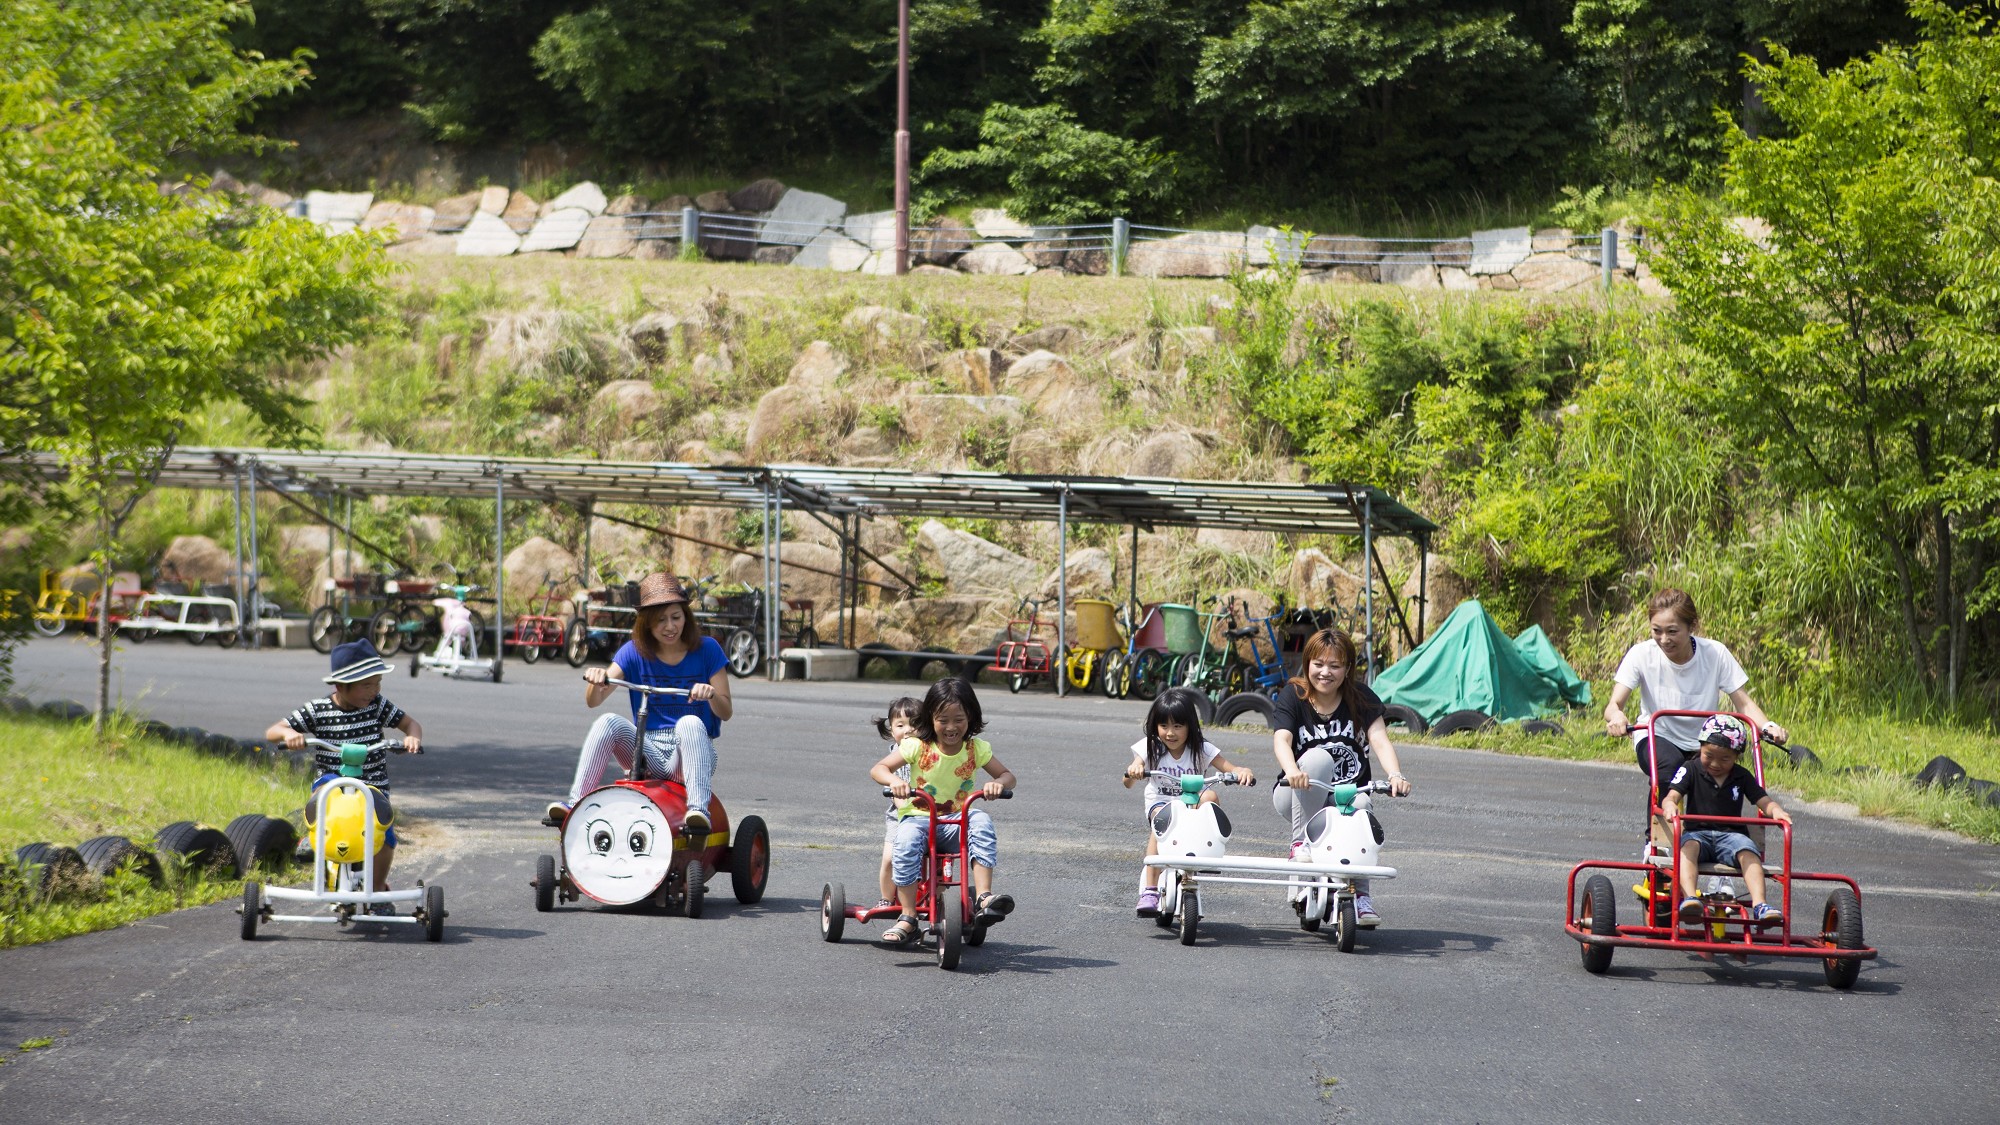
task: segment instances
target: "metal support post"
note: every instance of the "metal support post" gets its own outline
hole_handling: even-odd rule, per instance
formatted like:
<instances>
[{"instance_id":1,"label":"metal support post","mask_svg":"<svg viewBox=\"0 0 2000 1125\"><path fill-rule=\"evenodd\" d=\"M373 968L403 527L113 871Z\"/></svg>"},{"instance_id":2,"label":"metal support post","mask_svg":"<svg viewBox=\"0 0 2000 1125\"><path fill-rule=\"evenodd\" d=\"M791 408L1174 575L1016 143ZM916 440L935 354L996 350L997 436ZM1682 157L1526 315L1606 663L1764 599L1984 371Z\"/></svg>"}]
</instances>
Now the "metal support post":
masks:
<instances>
[{"instance_id":1,"label":"metal support post","mask_svg":"<svg viewBox=\"0 0 2000 1125\"><path fill-rule=\"evenodd\" d=\"M1067 517L1069 489L1066 483L1058 494L1059 538L1057 646L1052 673L1058 696L1066 694L1065 687L1067 680L1066 661L1067 655L1066 614L1067 590Z\"/></svg>"},{"instance_id":2,"label":"metal support post","mask_svg":"<svg viewBox=\"0 0 2000 1125\"><path fill-rule=\"evenodd\" d=\"M496 465L496 542L493 628L494 632L494 679L499 681L501 665L504 659L504 470Z\"/></svg>"},{"instance_id":3,"label":"metal support post","mask_svg":"<svg viewBox=\"0 0 2000 1125\"><path fill-rule=\"evenodd\" d=\"M1135 522L1131 530L1131 560L1128 572L1129 596L1128 614L1131 629L1135 631L1140 627L1139 610L1136 593L1138 566L1139 526Z\"/></svg>"},{"instance_id":4,"label":"metal support post","mask_svg":"<svg viewBox=\"0 0 2000 1125\"><path fill-rule=\"evenodd\" d=\"M247 628L255 629L248 608L249 600L246 596L244 581L243 492L243 477L241 465L239 461L235 466L233 487L234 569L232 576L232 585L238 610L239 639L243 639L243 631Z\"/></svg>"},{"instance_id":5,"label":"metal support post","mask_svg":"<svg viewBox=\"0 0 2000 1125\"><path fill-rule=\"evenodd\" d=\"M251 638L253 649L261 648L261 593L260 589L257 496L257 480L259 471L256 460L252 459L249 464L248 489L249 545L249 573L247 598L251 606L252 633Z\"/></svg>"},{"instance_id":6,"label":"metal support post","mask_svg":"<svg viewBox=\"0 0 2000 1125\"><path fill-rule=\"evenodd\" d=\"M910 151L909 108L909 77L910 7L909 0L898 0L897 119L894 141L894 275L901 276L908 274L910 251L909 207Z\"/></svg>"},{"instance_id":7,"label":"metal support post","mask_svg":"<svg viewBox=\"0 0 2000 1125\"><path fill-rule=\"evenodd\" d=\"M1418 540L1420 552L1420 566L1419 577L1417 642L1420 646L1425 639L1428 613L1427 576L1428 557L1430 550L1430 542L1427 535Z\"/></svg>"},{"instance_id":8,"label":"metal support post","mask_svg":"<svg viewBox=\"0 0 2000 1125\"><path fill-rule=\"evenodd\" d=\"M1130 226L1128 220L1122 217L1112 218L1109 273L1114 277L1122 277L1130 243ZM1136 525L1134 527L1136 537Z\"/></svg>"},{"instance_id":9,"label":"metal support post","mask_svg":"<svg viewBox=\"0 0 2000 1125\"><path fill-rule=\"evenodd\" d=\"M1615 272L1618 270L1618 232L1613 228L1604 228L1601 233L1600 246L1601 274L1603 287L1607 290L1611 288Z\"/></svg>"},{"instance_id":10,"label":"metal support post","mask_svg":"<svg viewBox=\"0 0 2000 1125\"><path fill-rule=\"evenodd\" d=\"M587 499L583 502L581 510L583 518L583 551L582 572L579 576L579 583L587 588L594 584L592 562L591 526L594 516L594 499Z\"/></svg>"},{"instance_id":11,"label":"metal support post","mask_svg":"<svg viewBox=\"0 0 2000 1125\"><path fill-rule=\"evenodd\" d=\"M700 235L700 219L698 210L693 205L681 209L681 234L682 252L685 253L689 247L698 247Z\"/></svg>"},{"instance_id":12,"label":"metal support post","mask_svg":"<svg viewBox=\"0 0 2000 1125\"><path fill-rule=\"evenodd\" d=\"M1364 493L1363 543L1365 627L1366 632L1365 649L1365 665L1367 681L1372 683L1375 673L1375 658L1373 606L1373 584L1374 580L1372 526L1372 491Z\"/></svg>"}]
</instances>

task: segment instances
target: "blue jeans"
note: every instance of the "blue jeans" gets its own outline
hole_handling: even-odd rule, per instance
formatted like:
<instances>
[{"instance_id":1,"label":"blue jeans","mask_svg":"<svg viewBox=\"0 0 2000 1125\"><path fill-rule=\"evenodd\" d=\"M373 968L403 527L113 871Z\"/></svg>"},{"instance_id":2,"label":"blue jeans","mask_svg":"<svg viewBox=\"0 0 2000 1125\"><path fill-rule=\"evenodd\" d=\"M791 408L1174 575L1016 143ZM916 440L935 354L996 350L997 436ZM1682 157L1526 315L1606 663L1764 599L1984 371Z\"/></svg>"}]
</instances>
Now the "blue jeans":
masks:
<instances>
[{"instance_id":1,"label":"blue jeans","mask_svg":"<svg viewBox=\"0 0 2000 1125\"><path fill-rule=\"evenodd\" d=\"M707 812L716 757L714 745L701 718L683 715L671 729L649 730L644 741L648 777L669 777L684 781L689 809ZM639 742L637 728L628 720L616 714L603 714L593 724L582 745L578 767L568 797L573 802L598 785L607 766L615 758L621 768L630 770L634 746Z\"/></svg>"},{"instance_id":2,"label":"blue jeans","mask_svg":"<svg viewBox=\"0 0 2000 1125\"><path fill-rule=\"evenodd\" d=\"M1739 832L1724 830L1688 830L1682 832L1681 843L1683 850L1691 842L1699 845L1697 863L1716 863L1736 866L1738 852L1747 851L1761 859L1761 853L1749 837Z\"/></svg>"},{"instance_id":3,"label":"blue jeans","mask_svg":"<svg viewBox=\"0 0 2000 1125\"><path fill-rule=\"evenodd\" d=\"M929 816L913 815L902 819L897 825L892 856L892 874L894 883L899 887L916 885L922 876L926 860L930 821ZM990 816L982 810L973 809L969 817L969 850L972 862L991 869L997 867L997 836ZM954 853L958 846L958 829L956 825L940 823L937 834L940 853Z\"/></svg>"}]
</instances>

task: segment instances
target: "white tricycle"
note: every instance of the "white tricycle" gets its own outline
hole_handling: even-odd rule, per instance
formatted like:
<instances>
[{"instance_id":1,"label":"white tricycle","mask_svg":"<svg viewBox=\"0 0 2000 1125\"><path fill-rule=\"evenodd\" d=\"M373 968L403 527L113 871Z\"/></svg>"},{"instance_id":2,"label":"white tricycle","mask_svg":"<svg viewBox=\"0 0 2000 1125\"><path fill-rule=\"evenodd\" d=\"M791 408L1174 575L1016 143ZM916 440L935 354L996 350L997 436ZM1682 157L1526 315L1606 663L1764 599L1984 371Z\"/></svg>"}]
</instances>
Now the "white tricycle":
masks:
<instances>
[{"instance_id":1,"label":"white tricycle","mask_svg":"<svg viewBox=\"0 0 2000 1125\"><path fill-rule=\"evenodd\" d=\"M342 758L341 775L320 785L313 794L312 836L315 880L310 890L265 886L254 880L245 881L240 915L242 940L255 940L259 925L277 922L330 923L345 928L356 922L423 926L426 941L441 941L446 914L442 887L418 880L411 890L372 891L374 859L393 817L386 795L361 780L363 762L374 749L393 749L401 744L387 740L375 744L333 743L309 737L306 744L334 751ZM325 913L275 914L274 901L318 903L329 908ZM363 911L372 904L412 903L410 914L372 914Z\"/></svg>"},{"instance_id":2,"label":"white tricycle","mask_svg":"<svg viewBox=\"0 0 2000 1125\"><path fill-rule=\"evenodd\" d=\"M462 599L478 587L463 585L449 585L441 588L449 592L432 602L440 611L440 640L434 652L413 656L409 666L410 676L414 679L424 667L449 677L488 679L498 684L502 679L502 662L498 654L488 661L479 658L479 634L474 628L474 615Z\"/></svg>"},{"instance_id":3,"label":"white tricycle","mask_svg":"<svg viewBox=\"0 0 2000 1125\"><path fill-rule=\"evenodd\" d=\"M1396 878L1396 869L1381 865L1382 830L1361 795L1392 792L1387 781L1362 786L1312 781L1308 784L1331 792L1334 800L1307 822L1308 847L1303 857L1232 857L1225 854L1230 825L1217 804L1201 804L1201 792L1207 785L1233 783L1233 778L1184 776L1180 801L1162 808L1152 821L1157 854L1146 859L1145 865L1162 869L1159 925L1172 928L1178 916L1181 944L1194 944L1199 920L1199 883L1224 883L1284 886L1305 930L1316 933L1326 921L1333 923L1335 942L1340 952L1352 951L1358 927L1354 902L1354 880Z\"/></svg>"}]
</instances>

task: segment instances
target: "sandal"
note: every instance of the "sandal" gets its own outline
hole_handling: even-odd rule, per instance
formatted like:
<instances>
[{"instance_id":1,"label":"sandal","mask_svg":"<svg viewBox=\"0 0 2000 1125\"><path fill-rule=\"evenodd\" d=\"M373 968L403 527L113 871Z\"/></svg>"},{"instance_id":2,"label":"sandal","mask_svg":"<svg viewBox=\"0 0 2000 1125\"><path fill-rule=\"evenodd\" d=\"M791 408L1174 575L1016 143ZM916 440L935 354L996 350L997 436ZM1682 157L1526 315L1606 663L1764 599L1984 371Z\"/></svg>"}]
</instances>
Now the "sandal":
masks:
<instances>
[{"instance_id":1,"label":"sandal","mask_svg":"<svg viewBox=\"0 0 2000 1125\"><path fill-rule=\"evenodd\" d=\"M922 934L920 922L915 916L904 914L882 936L880 943L888 946L901 948L916 944L921 938Z\"/></svg>"},{"instance_id":2,"label":"sandal","mask_svg":"<svg viewBox=\"0 0 2000 1125\"><path fill-rule=\"evenodd\" d=\"M989 892L976 899L977 920L984 925L991 925L1003 919L1011 913L1015 905L1014 901L1009 895L993 892Z\"/></svg>"},{"instance_id":3,"label":"sandal","mask_svg":"<svg viewBox=\"0 0 2000 1125\"><path fill-rule=\"evenodd\" d=\"M879 911L895 907L896 904L894 900L887 898L880 898L873 906L868 908L869 912Z\"/></svg>"}]
</instances>

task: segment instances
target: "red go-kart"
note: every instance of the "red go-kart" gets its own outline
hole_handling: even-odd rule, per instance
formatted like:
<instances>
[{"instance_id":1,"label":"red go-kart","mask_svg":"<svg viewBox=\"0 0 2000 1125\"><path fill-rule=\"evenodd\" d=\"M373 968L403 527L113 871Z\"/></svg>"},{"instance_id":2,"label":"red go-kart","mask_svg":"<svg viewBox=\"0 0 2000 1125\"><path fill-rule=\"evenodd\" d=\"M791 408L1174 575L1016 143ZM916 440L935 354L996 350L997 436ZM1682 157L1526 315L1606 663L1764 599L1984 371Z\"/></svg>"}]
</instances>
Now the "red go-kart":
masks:
<instances>
[{"instance_id":1,"label":"red go-kart","mask_svg":"<svg viewBox=\"0 0 2000 1125\"><path fill-rule=\"evenodd\" d=\"M984 795L977 791L969 795L958 814L937 816L926 793L912 788L911 795L930 816L925 867L916 887L919 919L927 925L927 938L935 943L940 969L956 969L964 946L980 946L984 943L987 927L978 921L969 880L969 817L974 803ZM826 942L840 942L848 918L864 923L880 918L896 919L902 912L899 904L882 907L848 907L842 882L832 882L823 886L820 915L821 935ZM958 849L954 852L940 852L938 838L940 826L958 828ZM1002 790L998 799L1012 799L1013 790ZM883 796L894 796L888 788L882 789Z\"/></svg>"},{"instance_id":2,"label":"red go-kart","mask_svg":"<svg viewBox=\"0 0 2000 1125\"><path fill-rule=\"evenodd\" d=\"M629 776L591 791L579 799L559 827L561 858L545 854L538 858L534 887L536 910L547 913L558 903L588 897L607 906L627 906L646 902L693 919L702 915L707 880L719 871L728 871L736 900L747 905L762 899L769 871L770 847L764 820L752 814L733 828L719 796L709 802L710 829L704 837L685 833L686 788L680 780L645 778L645 753L636 752ZM637 727L644 731L647 702L652 694L686 694L685 689L658 688L613 681L619 687L642 692Z\"/></svg>"},{"instance_id":3,"label":"red go-kart","mask_svg":"<svg viewBox=\"0 0 2000 1125\"><path fill-rule=\"evenodd\" d=\"M1579 942L1584 969L1596 975L1608 971L1617 946L1668 949L1709 956L1810 958L1821 960L1828 985L1845 990L1856 984L1861 961L1875 958L1878 952L1864 944L1860 891L1854 880L1844 875L1794 870L1792 824L1764 817L1713 817L1684 815L1675 820L1670 849L1648 841L1643 862L1587 861L1574 866L1568 879L1566 932ZM1698 827L1735 830L1755 838L1773 826L1782 833L1781 863L1765 861L1766 881L1778 887L1785 924L1762 928L1751 921L1750 904L1727 889L1742 872L1734 866L1702 863L1698 873L1713 887L1718 879L1722 888L1702 895L1703 915L1699 923L1679 923L1673 906L1680 900L1676 874L1683 827L1692 820ZM1794 931L1791 927L1798 883L1834 883L1822 907L1818 931ZM1638 873L1644 920L1637 924L1618 924L1614 884L1607 871ZM1763 745L1755 724L1743 715L1734 715L1750 732L1750 767L1761 786L1764 782ZM1662 711L1653 716L1709 717L1728 712ZM1649 787L1649 816L1661 818L1660 794ZM1585 871L1595 872L1585 879L1579 896L1578 879ZM1646 730L1650 724L1634 724L1634 730Z\"/></svg>"}]
</instances>

